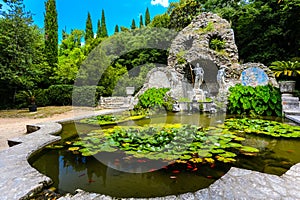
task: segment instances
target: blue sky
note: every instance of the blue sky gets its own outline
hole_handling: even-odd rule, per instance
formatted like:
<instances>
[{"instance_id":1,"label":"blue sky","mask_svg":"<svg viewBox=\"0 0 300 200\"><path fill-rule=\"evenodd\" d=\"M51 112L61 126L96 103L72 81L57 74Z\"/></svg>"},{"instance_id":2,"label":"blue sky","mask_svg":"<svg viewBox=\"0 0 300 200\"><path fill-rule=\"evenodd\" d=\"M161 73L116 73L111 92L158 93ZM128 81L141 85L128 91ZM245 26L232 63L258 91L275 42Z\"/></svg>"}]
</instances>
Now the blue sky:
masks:
<instances>
[{"instance_id":1,"label":"blue sky","mask_svg":"<svg viewBox=\"0 0 300 200\"><path fill-rule=\"evenodd\" d=\"M105 12L106 23L109 34L113 34L114 32L115 25L124 26L129 28L133 18L138 26L139 22L139 15L142 14L144 20L145 13L147 6L149 9L151 18L158 14L161 14L165 12L170 2L177 2L180 0L56 0L56 4L58 13L59 31L60 36L61 34L61 30L66 28L67 32L69 33L71 29L78 29L85 30L85 26L88 10L90 13L92 18L93 28L96 33L97 22L101 17L101 12L103 8ZM33 15L34 23L43 29L44 23L44 14L45 10L44 5L45 0L23 0L25 5L25 9L31 11Z\"/></svg>"}]
</instances>

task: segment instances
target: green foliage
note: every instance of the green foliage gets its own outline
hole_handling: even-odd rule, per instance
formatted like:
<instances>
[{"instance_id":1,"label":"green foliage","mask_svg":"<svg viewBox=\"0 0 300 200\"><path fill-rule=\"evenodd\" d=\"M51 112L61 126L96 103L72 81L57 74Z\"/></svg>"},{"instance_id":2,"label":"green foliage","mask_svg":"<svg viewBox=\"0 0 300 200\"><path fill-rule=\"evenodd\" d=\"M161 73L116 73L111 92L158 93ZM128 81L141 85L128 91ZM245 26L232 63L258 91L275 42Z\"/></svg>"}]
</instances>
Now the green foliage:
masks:
<instances>
[{"instance_id":1,"label":"green foliage","mask_svg":"<svg viewBox=\"0 0 300 200\"><path fill-rule=\"evenodd\" d=\"M56 67L58 62L58 26L57 15L56 4L56 0L47 0L45 3L45 11L46 11L44 20L45 34L45 54L47 58L48 65L52 67L50 68Z\"/></svg>"},{"instance_id":2,"label":"green foliage","mask_svg":"<svg viewBox=\"0 0 300 200\"><path fill-rule=\"evenodd\" d=\"M130 78L135 77L139 77L139 73L142 69L142 66L147 66L151 67L150 63L159 63L166 64L167 62L168 53L166 49L170 46L172 40L177 34L167 29L146 28L136 29L132 31L121 32L113 35L101 42L101 44L94 49L89 56L83 63L77 76L82 85L93 85L97 84L106 88L106 92L105 96L109 96L112 95L113 91L117 90L116 85L123 76L126 76ZM126 86L133 86L130 83ZM134 69L139 66L141 68Z\"/></svg>"},{"instance_id":3,"label":"green foliage","mask_svg":"<svg viewBox=\"0 0 300 200\"><path fill-rule=\"evenodd\" d=\"M119 30L119 26L117 25L116 24L114 33L116 33L121 32Z\"/></svg>"},{"instance_id":4,"label":"green foliage","mask_svg":"<svg viewBox=\"0 0 300 200\"><path fill-rule=\"evenodd\" d=\"M72 105L75 106L83 106L92 107L97 106L100 98L104 94L105 90L105 88L100 86L75 86L72 92Z\"/></svg>"},{"instance_id":5,"label":"green foliage","mask_svg":"<svg viewBox=\"0 0 300 200\"><path fill-rule=\"evenodd\" d=\"M47 90L47 94L49 102L52 105L62 106L65 105L72 105L72 96L73 86L71 85L51 85Z\"/></svg>"},{"instance_id":6,"label":"green foliage","mask_svg":"<svg viewBox=\"0 0 300 200\"><path fill-rule=\"evenodd\" d=\"M114 96L126 96L126 87L134 86L135 87L135 91L139 91L142 88L146 78L149 71L156 67L155 65L151 63L146 63L148 64L139 65L126 72L117 80L116 85L114 88L113 95Z\"/></svg>"},{"instance_id":7,"label":"green foliage","mask_svg":"<svg viewBox=\"0 0 300 200\"><path fill-rule=\"evenodd\" d=\"M253 87L249 86L242 86L241 84L237 84L236 86L229 88L230 95L228 98L228 105L227 109L230 114L243 114L247 115L254 114L252 115L273 116L281 116L282 114L281 95L279 89L274 87L270 85Z\"/></svg>"},{"instance_id":8,"label":"green foliage","mask_svg":"<svg viewBox=\"0 0 300 200\"><path fill-rule=\"evenodd\" d=\"M100 38L101 36L101 22L98 18L97 25L97 29L96 38Z\"/></svg>"},{"instance_id":9,"label":"green foliage","mask_svg":"<svg viewBox=\"0 0 300 200\"><path fill-rule=\"evenodd\" d=\"M139 28L143 28L144 27L143 20L143 16L141 14L140 17Z\"/></svg>"},{"instance_id":10,"label":"green foliage","mask_svg":"<svg viewBox=\"0 0 300 200\"><path fill-rule=\"evenodd\" d=\"M175 99L172 99L174 98L166 94L164 98L164 102L163 104L164 108L168 111L173 111L173 106L176 102Z\"/></svg>"},{"instance_id":11,"label":"green foliage","mask_svg":"<svg viewBox=\"0 0 300 200\"><path fill-rule=\"evenodd\" d=\"M178 64L186 64L187 62L185 58L184 57L186 53L186 51L182 50L176 54L176 56Z\"/></svg>"},{"instance_id":12,"label":"green foliage","mask_svg":"<svg viewBox=\"0 0 300 200\"><path fill-rule=\"evenodd\" d=\"M145 12L145 26L148 26L149 25L151 21L150 14L148 7L147 8Z\"/></svg>"},{"instance_id":13,"label":"green foliage","mask_svg":"<svg viewBox=\"0 0 300 200\"><path fill-rule=\"evenodd\" d=\"M23 108L28 107L29 104L35 104L38 106L45 106L50 105L47 94L47 90L45 89L38 89L34 90L20 91L16 94L15 98L16 100L15 104L17 105L17 108Z\"/></svg>"},{"instance_id":14,"label":"green foliage","mask_svg":"<svg viewBox=\"0 0 300 200\"><path fill-rule=\"evenodd\" d=\"M300 32L299 24L299 20L293 20L295 19L299 19L300 8L299 4L300 0L292 1L285 1L281 4L279 4L275 1L270 0L268 1L254 1L251 3L246 5L236 13L237 17L233 23L233 27L236 34L236 42L239 49L240 57L246 62L261 62L268 65L275 60L285 60L292 57L299 56L300 41L299 30Z\"/></svg>"},{"instance_id":15,"label":"green foliage","mask_svg":"<svg viewBox=\"0 0 300 200\"><path fill-rule=\"evenodd\" d=\"M80 87L71 85L53 85L46 89L40 89L30 90L30 92L26 91L19 91L16 95L16 104L19 108L23 107L27 107L28 103L28 98L34 97L36 105L41 106L48 106L52 105L59 106L67 105L86 106L96 106L100 98L103 94L105 90L103 87L95 86L84 86ZM75 98L75 102L73 101Z\"/></svg>"},{"instance_id":16,"label":"green foliage","mask_svg":"<svg viewBox=\"0 0 300 200\"><path fill-rule=\"evenodd\" d=\"M260 62L269 65L275 60L285 60L299 56L300 41L300 37L299 33L300 29L299 25L300 21L294 19L299 19L300 7L300 0L288 1L282 1L279 3L275 0L262 0L248 1L240 0L236 1L216 0L201 0L197 1L201 4L201 10L207 12L212 12L216 13L229 21L231 24L235 34L235 39L239 52L240 59L241 59L245 62Z\"/></svg>"},{"instance_id":17,"label":"green foliage","mask_svg":"<svg viewBox=\"0 0 300 200\"><path fill-rule=\"evenodd\" d=\"M51 79L56 80L54 81L58 84L73 84L78 72L78 70L83 61L86 57L85 55L87 50L86 49L93 43L89 44L86 44L85 47L81 47L81 42L84 36L84 32L80 30L74 30L72 31L70 35L65 34L65 38L62 42L59 49L58 66L54 67L53 69L54 73Z\"/></svg>"},{"instance_id":18,"label":"green foliage","mask_svg":"<svg viewBox=\"0 0 300 200\"><path fill-rule=\"evenodd\" d=\"M149 25L151 27L164 28L168 28L169 26L170 21L170 17L166 12L165 14L157 15L154 17Z\"/></svg>"},{"instance_id":19,"label":"green foliage","mask_svg":"<svg viewBox=\"0 0 300 200\"><path fill-rule=\"evenodd\" d=\"M299 138L300 136L300 127L298 126L293 126L288 124L284 124L279 122L266 120L258 119L254 119L244 118L242 119L227 119L224 124L225 124L226 129L227 128L231 131L239 132L239 133L243 132L249 134L267 135L270 136L274 137L295 138Z\"/></svg>"},{"instance_id":20,"label":"green foliage","mask_svg":"<svg viewBox=\"0 0 300 200\"><path fill-rule=\"evenodd\" d=\"M49 83L49 73L50 69L46 61L44 54L44 38L40 29L32 24L32 17L30 12L26 12L24 7L21 1L5 1L7 8L5 11L1 12L0 23L0 75L1 101L2 106L8 107L13 105L15 102L15 95L20 90L31 90L38 86L43 87Z\"/></svg>"},{"instance_id":21,"label":"green foliage","mask_svg":"<svg viewBox=\"0 0 300 200\"><path fill-rule=\"evenodd\" d=\"M241 145L241 141L246 139L227 132L223 133L221 129L212 128L204 129L200 127L190 125L168 124L154 124L154 125L142 127L116 127L109 129L96 130L91 132L87 135L80 135L82 140L73 142L71 147L82 153L83 156L90 156L104 151L107 152L113 152L119 150L123 151L127 154L131 155L137 158L146 158L154 160L161 160L175 161L181 163L191 162L192 163L213 163L218 160L225 163L230 162L234 162L237 155L235 152L239 151L242 153L257 153L259 150L255 148Z\"/></svg>"},{"instance_id":22,"label":"green foliage","mask_svg":"<svg viewBox=\"0 0 300 200\"><path fill-rule=\"evenodd\" d=\"M135 22L134 18L132 21L131 28L131 30L133 30L137 28Z\"/></svg>"},{"instance_id":23,"label":"green foliage","mask_svg":"<svg viewBox=\"0 0 300 200\"><path fill-rule=\"evenodd\" d=\"M148 109L153 108L162 108L165 102L164 98L165 98L166 93L171 89L168 88L150 88L143 93L143 94L138 97L139 100L137 106L136 104L136 108Z\"/></svg>"},{"instance_id":24,"label":"green foliage","mask_svg":"<svg viewBox=\"0 0 300 200\"><path fill-rule=\"evenodd\" d=\"M119 114L101 115L85 119L81 120L80 119L80 123L84 123L94 125L109 125L121 123L132 120L136 120L141 119L145 117L145 115L136 115L136 113L127 111L121 114Z\"/></svg>"},{"instance_id":25,"label":"green foliage","mask_svg":"<svg viewBox=\"0 0 300 200\"><path fill-rule=\"evenodd\" d=\"M88 13L87 19L86 21L85 36L85 42L88 43L92 40L94 39L94 34L93 29L91 16L89 11Z\"/></svg>"},{"instance_id":26,"label":"green foliage","mask_svg":"<svg viewBox=\"0 0 300 200\"><path fill-rule=\"evenodd\" d=\"M300 62L296 61L275 61L270 64L272 65L268 67L273 71L274 71L275 76L278 77L282 76L283 77L295 77L298 75L300 75Z\"/></svg>"},{"instance_id":27,"label":"green foliage","mask_svg":"<svg viewBox=\"0 0 300 200\"><path fill-rule=\"evenodd\" d=\"M225 43L226 45L225 41L221 40L223 39L217 38L212 38L209 43L209 48L210 48L216 51L220 51L225 48Z\"/></svg>"},{"instance_id":28,"label":"green foliage","mask_svg":"<svg viewBox=\"0 0 300 200\"><path fill-rule=\"evenodd\" d=\"M101 37L104 37L102 38L107 37L108 37L107 29L106 25L105 14L103 9L102 9L101 24Z\"/></svg>"},{"instance_id":29,"label":"green foliage","mask_svg":"<svg viewBox=\"0 0 300 200\"><path fill-rule=\"evenodd\" d=\"M168 13L170 13L170 17L169 28L174 29L178 31L182 30L184 28L189 25L193 18L199 14L200 12L200 5L199 1L195 0L181 0L178 2L171 2L169 7L168 9Z\"/></svg>"}]
</instances>

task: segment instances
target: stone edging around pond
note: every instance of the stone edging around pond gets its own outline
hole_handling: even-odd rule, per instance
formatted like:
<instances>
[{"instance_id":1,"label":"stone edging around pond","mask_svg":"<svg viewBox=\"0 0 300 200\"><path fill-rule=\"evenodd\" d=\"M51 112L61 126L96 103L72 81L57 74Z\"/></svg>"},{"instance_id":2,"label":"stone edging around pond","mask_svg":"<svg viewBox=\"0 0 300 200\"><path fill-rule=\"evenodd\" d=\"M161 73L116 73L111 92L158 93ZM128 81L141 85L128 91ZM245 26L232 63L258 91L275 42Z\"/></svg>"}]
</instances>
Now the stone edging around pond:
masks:
<instances>
[{"instance_id":1,"label":"stone edging around pond","mask_svg":"<svg viewBox=\"0 0 300 200\"><path fill-rule=\"evenodd\" d=\"M15 139L9 142L12 144L19 144L14 146L0 152L0 175L1 173L0 182L0 200L8 200L27 199L31 195L42 190L42 188L46 187L52 184L52 180L46 176L38 172L36 169L32 168L28 162L28 159L31 154L45 146L56 141L60 140L60 136L53 136L60 132L62 128L61 124L55 123L40 123L35 126L41 127L37 131Z\"/></svg>"},{"instance_id":2,"label":"stone edging around pond","mask_svg":"<svg viewBox=\"0 0 300 200\"><path fill-rule=\"evenodd\" d=\"M30 166L27 160L32 154L48 144L60 140L60 136L53 136L61 131L62 126L57 123L41 123L36 125L40 129L25 136L11 140L11 144L19 144L0 152L0 175L0 199L5 200L26 199L33 194L38 192L52 183L51 179L40 173L35 169ZM182 195L153 198L150 199L168 200L183 199L187 200L198 199L275 199L300 199L299 187L300 183L300 163L298 163L280 177L244 169L240 169L232 167L227 173L213 184L206 188L193 193L187 193ZM69 195L59 198L59 200L77 200L100 199L110 200L115 198L99 194L85 192L78 190L74 196ZM129 198L133 200L135 198Z\"/></svg>"}]
</instances>

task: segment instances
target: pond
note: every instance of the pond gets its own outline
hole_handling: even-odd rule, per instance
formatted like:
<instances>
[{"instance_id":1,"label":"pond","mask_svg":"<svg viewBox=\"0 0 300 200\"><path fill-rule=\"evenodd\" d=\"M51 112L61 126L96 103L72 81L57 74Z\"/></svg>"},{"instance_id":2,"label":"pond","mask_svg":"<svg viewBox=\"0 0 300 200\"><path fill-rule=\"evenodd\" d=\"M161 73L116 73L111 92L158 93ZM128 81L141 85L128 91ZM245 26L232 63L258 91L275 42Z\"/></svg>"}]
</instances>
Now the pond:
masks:
<instances>
[{"instance_id":1,"label":"pond","mask_svg":"<svg viewBox=\"0 0 300 200\"><path fill-rule=\"evenodd\" d=\"M59 144L52 145L31 157L29 161L33 167L37 169L42 173L50 177L54 182L54 186L60 194L70 193L74 193L76 189L82 189L89 192L94 192L109 195L115 197L156 197L189 192L194 192L198 190L209 186L223 175L233 166L262 172L271 174L280 175L287 171L290 167L300 161L300 154L296 152L300 144L300 140L288 138L287 139L241 133L237 139L241 137L245 138L240 144L256 148L259 152L251 153L247 152L242 153L231 146L227 148L226 154L236 154L236 157L230 156L228 162L224 162L224 156L222 161L218 156L209 156L201 158L199 162L191 162L184 160L152 159L148 156L152 153L144 153L145 157L134 154L127 154L123 151L105 152L98 152L91 156L84 156L78 151L78 147L69 145L71 142L80 141L81 135L89 134L95 131L112 129L115 125L101 126L78 123L72 123L64 124L61 135L63 139ZM225 115L194 114L169 113L127 122L119 123L119 127L152 125L161 124L190 124L200 127L215 127L222 126L226 117ZM193 156L187 160L193 159L198 161L200 156L195 157ZM214 141L214 145L220 144ZM237 145L237 141L231 144ZM192 143L191 140L185 143Z\"/></svg>"}]
</instances>

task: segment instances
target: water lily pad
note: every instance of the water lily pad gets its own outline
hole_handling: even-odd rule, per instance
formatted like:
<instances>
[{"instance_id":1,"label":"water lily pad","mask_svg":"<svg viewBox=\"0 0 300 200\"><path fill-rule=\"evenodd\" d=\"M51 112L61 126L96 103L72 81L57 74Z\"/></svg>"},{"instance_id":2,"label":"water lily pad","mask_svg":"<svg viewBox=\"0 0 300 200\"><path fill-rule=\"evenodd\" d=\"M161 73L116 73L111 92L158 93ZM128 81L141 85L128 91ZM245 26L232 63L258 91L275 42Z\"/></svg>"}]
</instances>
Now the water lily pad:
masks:
<instances>
[{"instance_id":1,"label":"water lily pad","mask_svg":"<svg viewBox=\"0 0 300 200\"><path fill-rule=\"evenodd\" d=\"M221 162L228 163L235 162L236 160L232 158L227 158L220 156L216 156L216 159Z\"/></svg>"},{"instance_id":2,"label":"water lily pad","mask_svg":"<svg viewBox=\"0 0 300 200\"><path fill-rule=\"evenodd\" d=\"M257 153L259 152L259 150L253 147L248 146L244 146L239 149L244 152Z\"/></svg>"},{"instance_id":3,"label":"water lily pad","mask_svg":"<svg viewBox=\"0 0 300 200\"><path fill-rule=\"evenodd\" d=\"M77 151L81 148L79 147L69 147L68 150L71 151Z\"/></svg>"},{"instance_id":4,"label":"water lily pad","mask_svg":"<svg viewBox=\"0 0 300 200\"><path fill-rule=\"evenodd\" d=\"M226 152L218 155L225 158L232 158L237 156L235 153L229 152L228 151Z\"/></svg>"}]
</instances>

